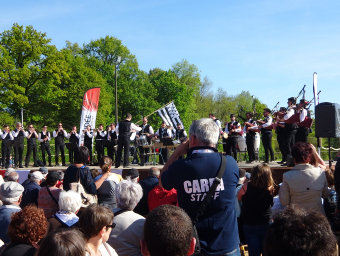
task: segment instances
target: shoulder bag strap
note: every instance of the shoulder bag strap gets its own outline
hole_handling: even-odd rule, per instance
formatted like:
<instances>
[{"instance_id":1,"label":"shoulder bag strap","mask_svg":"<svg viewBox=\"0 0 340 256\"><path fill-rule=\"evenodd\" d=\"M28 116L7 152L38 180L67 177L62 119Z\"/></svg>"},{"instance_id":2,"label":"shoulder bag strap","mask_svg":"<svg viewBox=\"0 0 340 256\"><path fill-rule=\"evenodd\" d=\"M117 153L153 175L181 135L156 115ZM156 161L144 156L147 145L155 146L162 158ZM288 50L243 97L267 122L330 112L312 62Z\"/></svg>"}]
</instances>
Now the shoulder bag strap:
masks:
<instances>
[{"instance_id":1,"label":"shoulder bag strap","mask_svg":"<svg viewBox=\"0 0 340 256\"><path fill-rule=\"evenodd\" d=\"M53 200L54 201L58 204L58 202L54 196L52 194L47 184L46 186L47 190L50 196Z\"/></svg>"},{"instance_id":2,"label":"shoulder bag strap","mask_svg":"<svg viewBox=\"0 0 340 256\"><path fill-rule=\"evenodd\" d=\"M123 209L122 209L120 210L115 213L114 212L114 217L115 217L120 214L131 210Z\"/></svg>"},{"instance_id":3,"label":"shoulder bag strap","mask_svg":"<svg viewBox=\"0 0 340 256\"><path fill-rule=\"evenodd\" d=\"M217 186L221 183L221 180L225 170L227 161L225 155L224 157L221 153L221 164L218 172L217 175L214 180L212 185L209 190L204 199L200 204L196 212L196 216L194 220L193 219L193 224L194 226L197 222L200 215L202 215L205 209L216 190Z\"/></svg>"}]
</instances>

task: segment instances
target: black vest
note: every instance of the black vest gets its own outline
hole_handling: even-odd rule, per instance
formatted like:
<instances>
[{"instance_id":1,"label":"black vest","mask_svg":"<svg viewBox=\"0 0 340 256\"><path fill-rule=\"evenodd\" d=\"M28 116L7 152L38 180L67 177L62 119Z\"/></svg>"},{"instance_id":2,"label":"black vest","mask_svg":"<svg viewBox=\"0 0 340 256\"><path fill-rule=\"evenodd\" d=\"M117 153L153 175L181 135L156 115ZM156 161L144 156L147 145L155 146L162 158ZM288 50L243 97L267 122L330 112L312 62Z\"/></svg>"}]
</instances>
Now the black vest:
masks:
<instances>
[{"instance_id":1,"label":"black vest","mask_svg":"<svg viewBox=\"0 0 340 256\"><path fill-rule=\"evenodd\" d=\"M76 134L72 133L71 134L71 135L69 139L69 141L73 144L78 144L79 142L79 138L77 138Z\"/></svg>"},{"instance_id":2,"label":"black vest","mask_svg":"<svg viewBox=\"0 0 340 256\"><path fill-rule=\"evenodd\" d=\"M40 137L42 140L46 138L47 136L50 137L50 134L47 130L45 135L43 132L40 132ZM40 143L49 143L49 141L47 140L42 142Z\"/></svg>"},{"instance_id":3,"label":"black vest","mask_svg":"<svg viewBox=\"0 0 340 256\"><path fill-rule=\"evenodd\" d=\"M6 136L3 140L5 140L3 141L7 140L5 141L10 140L10 135L8 132ZM5 134L5 131L3 131L3 134Z\"/></svg>"},{"instance_id":4,"label":"black vest","mask_svg":"<svg viewBox=\"0 0 340 256\"><path fill-rule=\"evenodd\" d=\"M17 136L18 137L14 137L14 145L17 145L15 146L19 145L24 144L24 137L25 139L24 134L24 132L22 131L20 131ZM19 129L15 129L14 132L16 133L18 130Z\"/></svg>"},{"instance_id":5,"label":"black vest","mask_svg":"<svg viewBox=\"0 0 340 256\"><path fill-rule=\"evenodd\" d=\"M111 144L114 144L115 143L115 139L117 139L117 135L115 129L114 131L110 130L112 131L109 131L109 133Z\"/></svg>"},{"instance_id":6,"label":"black vest","mask_svg":"<svg viewBox=\"0 0 340 256\"><path fill-rule=\"evenodd\" d=\"M158 132L159 136L159 139L161 139L168 136L167 129L166 127L162 132L162 128L159 128Z\"/></svg>"},{"instance_id":7,"label":"black vest","mask_svg":"<svg viewBox=\"0 0 340 256\"><path fill-rule=\"evenodd\" d=\"M28 139L27 140L27 144L30 145L36 145L36 142L37 136L33 133L31 137ZM28 134L32 134L31 133L28 129Z\"/></svg>"},{"instance_id":8,"label":"black vest","mask_svg":"<svg viewBox=\"0 0 340 256\"><path fill-rule=\"evenodd\" d=\"M106 135L103 135L103 137L100 131L97 131L96 140L105 140L106 139Z\"/></svg>"},{"instance_id":9,"label":"black vest","mask_svg":"<svg viewBox=\"0 0 340 256\"><path fill-rule=\"evenodd\" d=\"M87 132L85 132L84 139L84 143L88 144L92 144L92 138L90 138L87 134ZM93 134L91 131L90 134Z\"/></svg>"},{"instance_id":10,"label":"black vest","mask_svg":"<svg viewBox=\"0 0 340 256\"><path fill-rule=\"evenodd\" d=\"M285 123L285 129L286 131L290 130L294 130L298 128L298 125L295 123ZM297 112L296 107L293 107L294 111L294 114L298 113Z\"/></svg>"},{"instance_id":11,"label":"black vest","mask_svg":"<svg viewBox=\"0 0 340 256\"><path fill-rule=\"evenodd\" d=\"M57 137L55 137L55 140L56 144L60 145L64 145L65 144L64 141L64 136L65 138L64 133L64 131L57 132L59 131L57 130L54 131L57 133Z\"/></svg>"},{"instance_id":12,"label":"black vest","mask_svg":"<svg viewBox=\"0 0 340 256\"><path fill-rule=\"evenodd\" d=\"M249 135L255 136L256 132L255 132L250 129L248 132ZM254 122L253 119L250 119L248 122L252 124Z\"/></svg>"},{"instance_id":13,"label":"black vest","mask_svg":"<svg viewBox=\"0 0 340 256\"><path fill-rule=\"evenodd\" d=\"M229 132L233 129L231 129L231 125L232 125L236 126L234 128L236 129L238 125L238 122L234 121L235 122L229 122L228 125L228 129L229 135L237 135L237 133L233 132Z\"/></svg>"},{"instance_id":14,"label":"black vest","mask_svg":"<svg viewBox=\"0 0 340 256\"><path fill-rule=\"evenodd\" d=\"M150 125L146 124L148 125L145 125L144 129L142 126L142 130L137 133L140 135L143 133L150 133Z\"/></svg>"},{"instance_id":15,"label":"black vest","mask_svg":"<svg viewBox=\"0 0 340 256\"><path fill-rule=\"evenodd\" d=\"M119 137L129 138L130 137L131 123L130 121L126 120L119 122Z\"/></svg>"},{"instance_id":16,"label":"black vest","mask_svg":"<svg viewBox=\"0 0 340 256\"><path fill-rule=\"evenodd\" d=\"M184 129L179 129L181 130L176 129L176 139L178 140L184 137L185 137L184 134Z\"/></svg>"}]
</instances>

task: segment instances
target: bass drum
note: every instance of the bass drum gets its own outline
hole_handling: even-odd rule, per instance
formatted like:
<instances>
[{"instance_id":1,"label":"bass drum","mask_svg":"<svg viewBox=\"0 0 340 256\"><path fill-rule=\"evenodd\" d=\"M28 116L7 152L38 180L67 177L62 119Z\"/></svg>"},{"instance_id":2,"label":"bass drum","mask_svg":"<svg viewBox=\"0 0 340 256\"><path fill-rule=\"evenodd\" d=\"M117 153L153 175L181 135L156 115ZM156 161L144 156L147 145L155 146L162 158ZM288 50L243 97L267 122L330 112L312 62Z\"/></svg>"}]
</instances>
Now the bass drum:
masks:
<instances>
[{"instance_id":1,"label":"bass drum","mask_svg":"<svg viewBox=\"0 0 340 256\"><path fill-rule=\"evenodd\" d=\"M247 151L246 138L246 133L243 133L242 136L238 136L238 147L241 152L245 152ZM259 151L261 138L259 133L256 133L255 136L255 152Z\"/></svg>"}]
</instances>

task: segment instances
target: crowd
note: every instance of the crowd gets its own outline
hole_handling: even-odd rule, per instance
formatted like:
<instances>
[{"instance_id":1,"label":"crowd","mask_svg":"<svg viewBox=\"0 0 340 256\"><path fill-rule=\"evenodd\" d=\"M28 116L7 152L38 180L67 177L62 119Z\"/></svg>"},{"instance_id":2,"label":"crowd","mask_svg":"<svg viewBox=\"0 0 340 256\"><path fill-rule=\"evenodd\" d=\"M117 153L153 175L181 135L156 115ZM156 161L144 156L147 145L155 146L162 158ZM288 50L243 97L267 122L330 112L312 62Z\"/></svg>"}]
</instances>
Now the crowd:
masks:
<instances>
[{"instance_id":1,"label":"crowd","mask_svg":"<svg viewBox=\"0 0 340 256\"><path fill-rule=\"evenodd\" d=\"M336 207L336 191L340 190L339 178L340 164L334 169L324 171L319 167L315 151L310 144L299 142L292 147L292 155L295 165L293 169L283 175L283 182L279 185L275 184L270 167L265 163L254 167L250 174L239 168L234 158L230 156L220 156L215 147L220 130L214 121L208 118L203 118L192 123L189 130L189 139L183 142L170 157L162 170L152 167L147 178L140 181L138 170L130 168L124 180L119 174L111 173L112 159L105 156L100 159L101 174L93 170L86 165L90 159L90 153L87 147L79 147L74 164L68 167L63 177L60 173L43 169L30 173L29 179L22 184L18 184L18 174L12 169L6 171L4 181L0 181L0 196L3 204L0 208L0 238L3 244L0 248L0 256L43 255L65 255L114 256L149 255L153 256L216 255L241 255L240 244L248 244L249 256L265 255L337 255L337 240L331 228L332 222ZM273 214L274 206L280 210Z\"/></svg>"}]
</instances>

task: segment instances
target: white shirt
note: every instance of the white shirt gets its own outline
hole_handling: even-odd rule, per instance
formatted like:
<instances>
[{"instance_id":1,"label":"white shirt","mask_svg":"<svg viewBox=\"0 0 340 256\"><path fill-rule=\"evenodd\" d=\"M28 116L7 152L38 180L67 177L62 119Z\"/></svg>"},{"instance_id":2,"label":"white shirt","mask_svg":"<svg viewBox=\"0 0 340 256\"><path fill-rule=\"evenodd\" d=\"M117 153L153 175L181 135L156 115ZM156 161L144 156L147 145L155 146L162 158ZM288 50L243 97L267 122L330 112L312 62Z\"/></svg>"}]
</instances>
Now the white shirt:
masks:
<instances>
[{"instance_id":1,"label":"white shirt","mask_svg":"<svg viewBox=\"0 0 340 256\"><path fill-rule=\"evenodd\" d=\"M166 129L167 131L167 136L172 137L172 135L171 130L170 130L166 128L162 129L164 128L160 128L162 132ZM159 129L158 129L155 134L155 135L159 136Z\"/></svg>"},{"instance_id":2,"label":"white shirt","mask_svg":"<svg viewBox=\"0 0 340 256\"><path fill-rule=\"evenodd\" d=\"M67 134L67 135L68 140L71 136L73 132L71 132ZM80 136L77 132L75 135L79 140Z\"/></svg>"},{"instance_id":3,"label":"white shirt","mask_svg":"<svg viewBox=\"0 0 340 256\"><path fill-rule=\"evenodd\" d=\"M8 134L9 133L5 131L4 130L2 134L1 132L1 138L4 139L5 139ZM11 132L10 134L9 132L10 140L14 140L14 138Z\"/></svg>"},{"instance_id":4,"label":"white shirt","mask_svg":"<svg viewBox=\"0 0 340 256\"><path fill-rule=\"evenodd\" d=\"M241 130L241 126L240 123L237 123L238 125L234 132L241 132L242 128ZM229 134L229 122L225 128L225 133Z\"/></svg>"},{"instance_id":5,"label":"white shirt","mask_svg":"<svg viewBox=\"0 0 340 256\"><path fill-rule=\"evenodd\" d=\"M41 137L41 133L39 133L38 138L39 143L40 142L44 142L43 138L42 140ZM45 136L47 134L48 135L48 133L46 130L46 134L43 130L42 132ZM48 136L46 137L48 138L47 141L50 141L51 137L50 139L50 136Z\"/></svg>"},{"instance_id":6,"label":"white shirt","mask_svg":"<svg viewBox=\"0 0 340 256\"><path fill-rule=\"evenodd\" d=\"M291 107L288 111L286 115L284 116L284 120L287 120L295 114L295 110L293 108L296 106L291 106Z\"/></svg>"},{"instance_id":7,"label":"white shirt","mask_svg":"<svg viewBox=\"0 0 340 256\"><path fill-rule=\"evenodd\" d=\"M263 128L270 126L272 123L272 117L268 116L267 118L267 122L262 125Z\"/></svg>"},{"instance_id":8,"label":"white shirt","mask_svg":"<svg viewBox=\"0 0 340 256\"><path fill-rule=\"evenodd\" d=\"M53 133L53 137L57 137L58 135L58 131L57 133L54 129ZM68 136L66 131L64 130L63 129L64 137L69 138L66 136Z\"/></svg>"},{"instance_id":9,"label":"white shirt","mask_svg":"<svg viewBox=\"0 0 340 256\"><path fill-rule=\"evenodd\" d=\"M150 125L149 127L149 134L154 134L154 131L152 127ZM144 130L146 125L141 126L143 127L139 127L142 128L142 132Z\"/></svg>"},{"instance_id":10,"label":"white shirt","mask_svg":"<svg viewBox=\"0 0 340 256\"><path fill-rule=\"evenodd\" d=\"M99 250L101 254L101 256L118 256L118 254L116 252L109 244L105 243L106 244L106 248L103 242L99 247ZM86 251L86 256L90 256L92 255L87 252ZM110 252L110 253L107 251L108 249Z\"/></svg>"},{"instance_id":11,"label":"white shirt","mask_svg":"<svg viewBox=\"0 0 340 256\"><path fill-rule=\"evenodd\" d=\"M247 120L247 122L255 125L255 128L252 129L254 129L257 128L256 123L257 122L253 121L251 122L252 119L248 119L250 120ZM244 125L243 132L246 133L247 131L247 127L248 126Z\"/></svg>"},{"instance_id":12,"label":"white shirt","mask_svg":"<svg viewBox=\"0 0 340 256\"><path fill-rule=\"evenodd\" d=\"M12 132L13 137L16 138L18 135L20 131L21 130L17 130L17 132L13 131ZM24 135L24 137L27 137L28 135L29 134L25 131L23 131Z\"/></svg>"},{"instance_id":13,"label":"white shirt","mask_svg":"<svg viewBox=\"0 0 340 256\"><path fill-rule=\"evenodd\" d=\"M304 121L305 121L305 119L307 116L307 111L308 110L304 109L300 112L300 123Z\"/></svg>"},{"instance_id":14,"label":"white shirt","mask_svg":"<svg viewBox=\"0 0 340 256\"><path fill-rule=\"evenodd\" d=\"M93 133L94 138L95 137L97 136L97 132L99 132L103 138L104 137L107 135L107 131L101 130L103 131L98 131L100 130L96 131Z\"/></svg>"},{"instance_id":15,"label":"white shirt","mask_svg":"<svg viewBox=\"0 0 340 256\"><path fill-rule=\"evenodd\" d=\"M130 127L131 130L140 131L142 130L142 128L137 126L133 123L131 123L131 129ZM119 123L118 123L115 130L117 134L118 136L119 134Z\"/></svg>"},{"instance_id":16,"label":"white shirt","mask_svg":"<svg viewBox=\"0 0 340 256\"><path fill-rule=\"evenodd\" d=\"M93 137L93 133L92 135L89 131L85 130L87 131L82 135L83 139L85 136L86 133L88 137L91 138Z\"/></svg>"}]
</instances>

